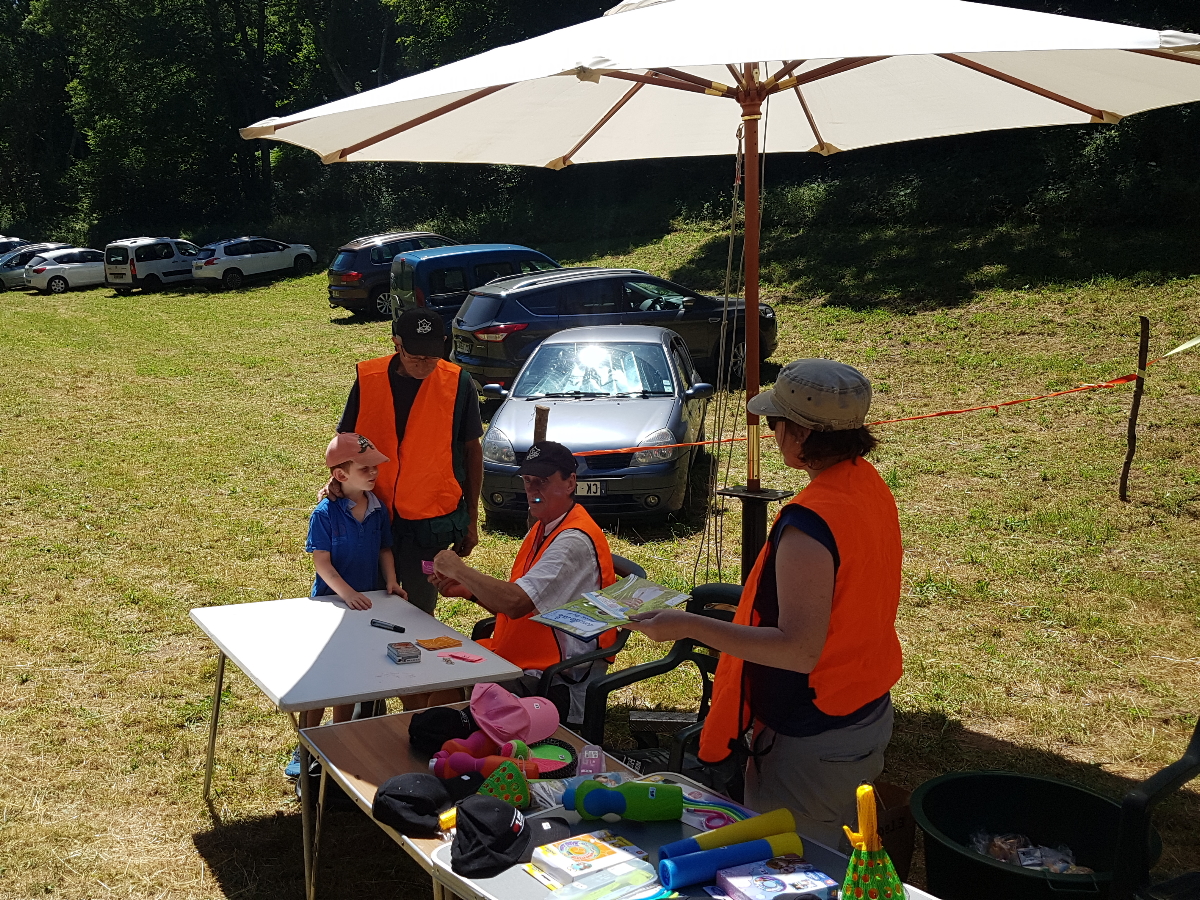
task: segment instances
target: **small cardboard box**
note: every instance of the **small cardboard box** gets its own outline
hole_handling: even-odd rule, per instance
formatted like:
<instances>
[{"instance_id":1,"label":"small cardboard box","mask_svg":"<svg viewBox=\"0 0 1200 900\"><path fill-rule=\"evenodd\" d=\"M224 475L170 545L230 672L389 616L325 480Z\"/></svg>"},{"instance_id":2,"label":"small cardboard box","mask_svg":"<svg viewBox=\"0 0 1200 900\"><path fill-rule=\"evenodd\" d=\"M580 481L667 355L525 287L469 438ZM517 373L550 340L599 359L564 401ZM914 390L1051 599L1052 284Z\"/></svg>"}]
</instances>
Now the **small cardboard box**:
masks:
<instances>
[{"instance_id":1,"label":"small cardboard box","mask_svg":"<svg viewBox=\"0 0 1200 900\"><path fill-rule=\"evenodd\" d=\"M647 859L647 853L624 838L606 830L602 830L569 838L535 848L532 857L532 863L562 885L569 884L577 878L631 859Z\"/></svg>"},{"instance_id":2,"label":"small cardboard box","mask_svg":"<svg viewBox=\"0 0 1200 900\"><path fill-rule=\"evenodd\" d=\"M795 854L786 855L718 871L716 877L717 887L723 890L731 900L820 900L834 900L838 895L838 883Z\"/></svg>"}]
</instances>

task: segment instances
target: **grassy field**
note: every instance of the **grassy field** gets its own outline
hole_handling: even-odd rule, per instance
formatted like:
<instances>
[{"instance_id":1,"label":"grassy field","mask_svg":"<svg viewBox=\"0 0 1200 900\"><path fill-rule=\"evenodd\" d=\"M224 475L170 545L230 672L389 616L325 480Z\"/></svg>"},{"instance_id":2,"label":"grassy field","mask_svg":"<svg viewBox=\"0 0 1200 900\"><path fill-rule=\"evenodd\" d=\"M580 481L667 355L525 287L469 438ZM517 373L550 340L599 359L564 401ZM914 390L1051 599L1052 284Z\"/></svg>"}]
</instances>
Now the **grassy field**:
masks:
<instances>
[{"instance_id":1,"label":"grassy field","mask_svg":"<svg viewBox=\"0 0 1200 900\"><path fill-rule=\"evenodd\" d=\"M129 298L98 290L61 295L3 294L0 468L0 897L296 897L302 887L298 810L281 772L293 743L288 724L238 671L229 672L215 780L216 825L199 796L215 651L186 618L191 607L306 595L313 575L302 545L314 491L324 481L321 456L359 359L388 352L387 327L326 309L323 274L232 293L185 290ZM1116 499L1130 395L1128 386L984 413L882 426L878 465L897 495L907 550L900 626L907 672L894 693L898 715L886 778L911 788L934 774L961 768L1008 768L1069 778L1114 796L1179 755L1200 710L1200 352L1154 366L1147 384L1130 504ZM879 419L1032 395L1125 374L1134 367L1138 313L1153 318L1153 355L1200 333L1200 264L1158 264L1164 246L1184 248L1181 235L1066 235L928 230L850 235L768 235L768 268L782 328L776 363L811 354L859 365L875 381ZM339 812L323 844L323 897L428 897L428 880L363 817ZM642 562L654 578L689 587L699 553L701 580L715 579L711 530L723 527L725 580L736 578L738 510L715 510L708 527L700 504L660 527L613 525L613 550ZM725 256L720 234L699 227L631 248L553 248L562 257L645 267L712 291L721 288ZM1200 795L1191 790L1167 803L1158 819L1164 838L1163 874L1200 867ZM697 685L681 675L624 692L618 706L690 708ZM495 575L505 574L519 540L508 531L488 532L474 558ZM765 485L799 489L803 476L780 468L764 443ZM470 604L443 602L442 615L465 627L478 613ZM663 652L636 636L619 666ZM838 262L857 245L856 263Z\"/></svg>"}]
</instances>

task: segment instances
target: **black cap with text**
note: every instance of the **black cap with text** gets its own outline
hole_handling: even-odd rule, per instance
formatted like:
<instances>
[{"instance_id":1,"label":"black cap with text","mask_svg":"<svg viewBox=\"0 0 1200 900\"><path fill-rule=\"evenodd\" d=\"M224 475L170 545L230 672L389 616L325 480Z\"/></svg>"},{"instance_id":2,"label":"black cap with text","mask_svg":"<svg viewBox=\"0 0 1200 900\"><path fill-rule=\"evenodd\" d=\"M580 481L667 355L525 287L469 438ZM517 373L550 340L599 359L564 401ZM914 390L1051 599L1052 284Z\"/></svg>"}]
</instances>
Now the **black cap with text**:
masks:
<instances>
[{"instance_id":1,"label":"black cap with text","mask_svg":"<svg viewBox=\"0 0 1200 900\"><path fill-rule=\"evenodd\" d=\"M530 475L538 477L548 477L558 471L566 478L577 471L577 465L574 457L569 449L560 443L552 441L541 441L533 443L518 471L519 476Z\"/></svg>"},{"instance_id":2,"label":"black cap with text","mask_svg":"<svg viewBox=\"0 0 1200 900\"><path fill-rule=\"evenodd\" d=\"M445 339L445 329L441 316L437 313L421 307L409 307L393 323L393 335L399 338L406 352L413 356L443 357Z\"/></svg>"}]
</instances>

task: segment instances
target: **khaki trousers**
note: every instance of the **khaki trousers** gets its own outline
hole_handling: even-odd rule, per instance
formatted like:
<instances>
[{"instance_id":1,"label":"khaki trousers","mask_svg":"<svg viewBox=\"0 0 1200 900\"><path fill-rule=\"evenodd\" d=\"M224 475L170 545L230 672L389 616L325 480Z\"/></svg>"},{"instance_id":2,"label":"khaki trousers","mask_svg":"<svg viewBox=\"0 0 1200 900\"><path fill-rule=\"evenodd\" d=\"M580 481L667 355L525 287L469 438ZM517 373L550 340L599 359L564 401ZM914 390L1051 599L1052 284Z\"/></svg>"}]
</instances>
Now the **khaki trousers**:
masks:
<instances>
[{"instance_id":1,"label":"khaki trousers","mask_svg":"<svg viewBox=\"0 0 1200 900\"><path fill-rule=\"evenodd\" d=\"M875 780L883 772L885 751L892 733L894 713L890 697L866 719L853 725L806 737L788 737L765 727L755 738L754 748L757 753L770 747L768 753L748 761L745 776L745 801L750 808L762 813L786 806L794 813L798 833L803 837L810 837L831 848L849 847L841 827L845 824L857 829L856 789L861 783Z\"/></svg>"}]
</instances>

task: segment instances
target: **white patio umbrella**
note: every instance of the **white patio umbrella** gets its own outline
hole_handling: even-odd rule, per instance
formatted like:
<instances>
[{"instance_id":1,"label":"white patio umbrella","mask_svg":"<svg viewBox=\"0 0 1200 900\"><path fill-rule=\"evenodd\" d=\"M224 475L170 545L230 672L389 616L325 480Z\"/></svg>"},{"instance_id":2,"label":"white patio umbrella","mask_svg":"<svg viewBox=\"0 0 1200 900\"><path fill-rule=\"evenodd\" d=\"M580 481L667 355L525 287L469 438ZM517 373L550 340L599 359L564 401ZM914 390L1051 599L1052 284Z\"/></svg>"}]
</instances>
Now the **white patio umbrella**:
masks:
<instances>
[{"instance_id":1,"label":"white patio umbrella","mask_svg":"<svg viewBox=\"0 0 1200 900\"><path fill-rule=\"evenodd\" d=\"M572 164L614 160L732 154L737 148L736 130L745 124L745 219L746 383L749 397L758 389L759 118L769 96L771 152L835 152L899 141L998 129L1080 123L1112 123L1139 111L1200 99L1200 35L1160 31L953 0L662 0L632 0L610 10L604 17L494 50L306 111L264 120L241 130L244 139L269 138L312 149L327 163L362 161L421 161L518 164L559 169ZM758 420L749 418L748 488L758 490Z\"/></svg>"}]
</instances>

